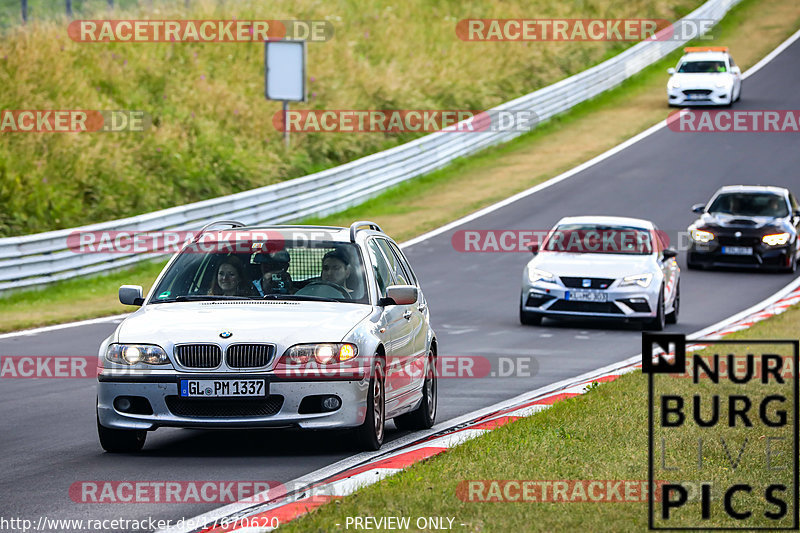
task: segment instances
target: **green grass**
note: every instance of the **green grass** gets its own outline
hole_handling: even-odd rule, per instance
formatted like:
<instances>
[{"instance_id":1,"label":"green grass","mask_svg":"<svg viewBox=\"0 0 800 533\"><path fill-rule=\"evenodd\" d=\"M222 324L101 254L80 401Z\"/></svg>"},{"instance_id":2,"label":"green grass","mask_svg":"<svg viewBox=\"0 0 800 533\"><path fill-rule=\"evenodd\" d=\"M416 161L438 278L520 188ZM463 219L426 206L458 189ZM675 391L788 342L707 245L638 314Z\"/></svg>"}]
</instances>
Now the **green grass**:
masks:
<instances>
[{"instance_id":1,"label":"green grass","mask_svg":"<svg viewBox=\"0 0 800 533\"><path fill-rule=\"evenodd\" d=\"M133 267L101 275L58 282L44 287L40 290L26 290L5 295L0 301L0 332L9 331L44 325L117 314L134 311L134 307L121 305L118 300L117 295L119 287L124 284L139 284L147 291L167 262L161 260L154 262L144 262Z\"/></svg>"},{"instance_id":2,"label":"green grass","mask_svg":"<svg viewBox=\"0 0 800 533\"><path fill-rule=\"evenodd\" d=\"M647 503L471 502L458 498L459 485L468 480L647 480L647 378L638 371L590 390L587 394L558 403L544 412L516 421L423 462L348 497L326 505L280 528L287 531L343 531L348 517L411 516L412 529L417 517L441 516L454 518L455 531L643 531L647 529ZM660 456L655 463L655 478L663 480L708 481L714 483L712 520L706 525L733 525L720 514L721 488L746 479L757 488L786 477L786 472L766 472L763 461L764 437L788 434L756 424L746 431L742 428L701 431L693 426L667 436L667 466L680 465L679 473L660 471ZM800 320L800 308L796 308L725 339L773 339L796 338ZM660 376L656 390L684 395L697 393L689 380ZM740 394L744 390L754 398L762 397L767 388L750 384L747 389L726 382L724 392L711 388L708 380L702 381L703 393ZM735 459L745 436L750 441L739 467L733 473L717 437L724 436ZM698 435L705 438L704 469L698 472L691 466ZM736 498L736 505L748 505L757 512L768 509L761 498ZM689 525L688 508L698 515L698 503L693 501L682 515L680 525ZM781 451L784 462L792 456L787 444L775 442L775 452ZM761 517L761 526L771 524ZM748 346L736 353L747 353ZM791 409L791 401L783 407Z\"/></svg>"},{"instance_id":3,"label":"green grass","mask_svg":"<svg viewBox=\"0 0 800 533\"><path fill-rule=\"evenodd\" d=\"M0 134L0 236L19 235L115 219L250 189L328 168L415 138L419 134L295 134L287 152L271 119L281 104L263 99L263 47L259 44L76 43L67 37L65 18L56 18L7 29L0 38L0 101L5 109L97 109L142 110L151 117L153 126L143 132L109 134ZM475 43L459 41L454 30L457 20L469 17L590 17L616 18L635 17L679 18L700 4L702 0L676 0L669 2L595 0L564 3L541 0L463 2L459 0L390 2L344 0L333 5L310 0L281 0L274 2L192 0L189 12L183 12L183 2L143 2L137 7L113 13L115 18L210 18L325 19L335 26L333 40L308 45L309 102L294 109L486 109L575 73L630 45L615 42Z\"/></svg>"}]
</instances>

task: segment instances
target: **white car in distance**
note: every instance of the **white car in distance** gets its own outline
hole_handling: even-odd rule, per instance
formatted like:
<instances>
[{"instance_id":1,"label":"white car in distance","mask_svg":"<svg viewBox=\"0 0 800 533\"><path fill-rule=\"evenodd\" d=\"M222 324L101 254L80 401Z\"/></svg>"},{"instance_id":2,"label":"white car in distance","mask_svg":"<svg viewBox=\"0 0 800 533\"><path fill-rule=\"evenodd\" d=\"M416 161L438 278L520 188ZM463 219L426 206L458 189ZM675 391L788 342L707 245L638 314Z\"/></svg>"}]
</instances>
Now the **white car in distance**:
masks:
<instances>
[{"instance_id":1,"label":"white car in distance","mask_svg":"<svg viewBox=\"0 0 800 533\"><path fill-rule=\"evenodd\" d=\"M687 47L676 68L666 70L671 76L667 84L668 105L675 106L703 105L708 106L727 106L740 99L742 90L741 71L729 53L727 47Z\"/></svg>"}]
</instances>

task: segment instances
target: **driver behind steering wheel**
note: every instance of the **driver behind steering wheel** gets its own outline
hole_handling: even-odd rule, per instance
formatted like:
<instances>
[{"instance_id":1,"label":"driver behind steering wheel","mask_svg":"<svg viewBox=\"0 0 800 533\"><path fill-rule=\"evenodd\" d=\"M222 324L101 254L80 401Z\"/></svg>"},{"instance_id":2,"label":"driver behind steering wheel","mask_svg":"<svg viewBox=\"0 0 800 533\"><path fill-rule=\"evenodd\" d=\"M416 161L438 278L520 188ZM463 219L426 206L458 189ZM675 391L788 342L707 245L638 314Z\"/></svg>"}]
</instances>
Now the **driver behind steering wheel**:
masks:
<instances>
[{"instance_id":1,"label":"driver behind steering wheel","mask_svg":"<svg viewBox=\"0 0 800 533\"><path fill-rule=\"evenodd\" d=\"M320 279L337 285L347 290L348 294L352 295L353 291L346 286L347 279L351 275L352 269L349 259L345 253L339 250L332 250L324 255L322 262L322 269Z\"/></svg>"}]
</instances>

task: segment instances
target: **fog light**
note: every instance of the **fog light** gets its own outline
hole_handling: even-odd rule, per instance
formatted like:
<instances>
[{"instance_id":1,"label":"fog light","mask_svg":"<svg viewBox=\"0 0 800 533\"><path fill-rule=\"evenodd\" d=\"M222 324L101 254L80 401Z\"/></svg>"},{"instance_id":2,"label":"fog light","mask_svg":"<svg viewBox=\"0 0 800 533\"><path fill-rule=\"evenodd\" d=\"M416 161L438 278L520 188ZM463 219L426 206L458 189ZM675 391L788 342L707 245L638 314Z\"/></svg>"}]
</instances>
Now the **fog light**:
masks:
<instances>
[{"instance_id":1,"label":"fog light","mask_svg":"<svg viewBox=\"0 0 800 533\"><path fill-rule=\"evenodd\" d=\"M647 303L647 299L643 298L631 298L629 301L632 303Z\"/></svg>"},{"instance_id":2,"label":"fog light","mask_svg":"<svg viewBox=\"0 0 800 533\"><path fill-rule=\"evenodd\" d=\"M323 400L322 405L325 410L332 411L337 410L341 405L341 401L338 397L334 396L329 396Z\"/></svg>"},{"instance_id":3,"label":"fog light","mask_svg":"<svg viewBox=\"0 0 800 533\"><path fill-rule=\"evenodd\" d=\"M131 406L131 402L128 398L122 397L121 398L117 398L115 402L116 406L119 411L126 411L130 410Z\"/></svg>"}]
</instances>

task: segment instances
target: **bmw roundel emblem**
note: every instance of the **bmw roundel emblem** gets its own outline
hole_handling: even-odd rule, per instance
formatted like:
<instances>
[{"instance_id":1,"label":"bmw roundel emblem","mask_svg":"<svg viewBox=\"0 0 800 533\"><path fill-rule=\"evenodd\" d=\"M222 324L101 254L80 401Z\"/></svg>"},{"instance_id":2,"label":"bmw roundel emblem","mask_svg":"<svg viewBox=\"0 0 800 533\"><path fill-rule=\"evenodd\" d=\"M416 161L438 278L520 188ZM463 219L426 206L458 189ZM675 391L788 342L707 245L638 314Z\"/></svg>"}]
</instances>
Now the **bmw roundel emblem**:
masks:
<instances>
[{"instance_id":1,"label":"bmw roundel emblem","mask_svg":"<svg viewBox=\"0 0 800 533\"><path fill-rule=\"evenodd\" d=\"M227 331L222 331L219 335L221 338L226 339L231 337L232 336L232 332L225 330Z\"/></svg>"}]
</instances>

